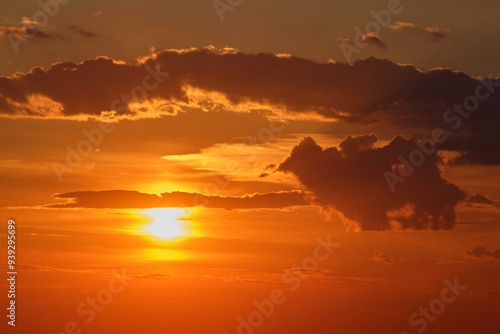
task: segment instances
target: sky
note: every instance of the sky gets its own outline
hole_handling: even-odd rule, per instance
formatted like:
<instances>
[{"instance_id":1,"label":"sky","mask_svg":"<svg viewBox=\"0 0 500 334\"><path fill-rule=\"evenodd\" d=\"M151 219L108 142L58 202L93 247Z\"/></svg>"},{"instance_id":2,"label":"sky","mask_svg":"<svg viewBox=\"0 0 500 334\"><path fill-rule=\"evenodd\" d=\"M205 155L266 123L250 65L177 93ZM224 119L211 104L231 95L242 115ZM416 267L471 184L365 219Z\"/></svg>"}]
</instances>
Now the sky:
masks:
<instances>
[{"instance_id":1,"label":"sky","mask_svg":"<svg viewBox=\"0 0 500 334\"><path fill-rule=\"evenodd\" d=\"M498 2L488 0L470 1L265 1L226 0L204 1L108 1L42 0L4 3L0 16L0 223L1 270L8 279L9 228L15 224L16 296L10 298L11 283L1 280L2 333L190 333L251 334L282 333L399 334L420 333L495 334L499 332L500 216L500 87ZM12 300L15 304L15 322L7 316Z\"/></svg>"}]
</instances>

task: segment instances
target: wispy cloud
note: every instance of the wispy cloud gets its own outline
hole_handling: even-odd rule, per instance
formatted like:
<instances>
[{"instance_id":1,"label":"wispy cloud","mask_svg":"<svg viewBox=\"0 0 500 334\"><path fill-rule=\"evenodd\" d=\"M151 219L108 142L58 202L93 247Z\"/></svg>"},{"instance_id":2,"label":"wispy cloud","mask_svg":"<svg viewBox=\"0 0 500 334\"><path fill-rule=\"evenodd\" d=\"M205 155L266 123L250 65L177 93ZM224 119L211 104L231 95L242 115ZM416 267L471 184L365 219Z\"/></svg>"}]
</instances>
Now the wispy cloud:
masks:
<instances>
[{"instance_id":1,"label":"wispy cloud","mask_svg":"<svg viewBox=\"0 0 500 334\"><path fill-rule=\"evenodd\" d=\"M403 32L412 33L419 35L425 35L431 38L432 41L439 41L447 37L450 33L450 29L441 29L437 27L427 27L423 28L419 27L412 23L404 22L398 22L394 24L389 26L389 28L395 31L399 31Z\"/></svg>"},{"instance_id":2,"label":"wispy cloud","mask_svg":"<svg viewBox=\"0 0 500 334\"><path fill-rule=\"evenodd\" d=\"M500 249L497 249L493 252L488 250L484 247L482 246L478 246L480 247L474 247L471 251L467 251L467 254L472 257L487 257L485 258L491 257L500 260Z\"/></svg>"},{"instance_id":3,"label":"wispy cloud","mask_svg":"<svg viewBox=\"0 0 500 334\"><path fill-rule=\"evenodd\" d=\"M387 44L382 40L380 36L376 35L373 33L369 33L364 35L359 39L364 43L367 42L371 44L373 44L381 48L387 49ZM353 46L355 45L353 41L351 39L347 38L337 38L337 42L340 44L341 43L347 43Z\"/></svg>"},{"instance_id":4,"label":"wispy cloud","mask_svg":"<svg viewBox=\"0 0 500 334\"><path fill-rule=\"evenodd\" d=\"M93 19L94 18L100 18L102 16L103 12L104 11L98 11L92 14Z\"/></svg>"},{"instance_id":5,"label":"wispy cloud","mask_svg":"<svg viewBox=\"0 0 500 334\"><path fill-rule=\"evenodd\" d=\"M387 265L391 265L393 264L393 260L388 254L376 251L374 252L374 256L373 258L375 262L379 262L383 263Z\"/></svg>"},{"instance_id":6,"label":"wispy cloud","mask_svg":"<svg viewBox=\"0 0 500 334\"><path fill-rule=\"evenodd\" d=\"M78 34L86 38L98 37L100 35L98 35L83 28L76 25L71 25L67 28L72 32Z\"/></svg>"}]
</instances>

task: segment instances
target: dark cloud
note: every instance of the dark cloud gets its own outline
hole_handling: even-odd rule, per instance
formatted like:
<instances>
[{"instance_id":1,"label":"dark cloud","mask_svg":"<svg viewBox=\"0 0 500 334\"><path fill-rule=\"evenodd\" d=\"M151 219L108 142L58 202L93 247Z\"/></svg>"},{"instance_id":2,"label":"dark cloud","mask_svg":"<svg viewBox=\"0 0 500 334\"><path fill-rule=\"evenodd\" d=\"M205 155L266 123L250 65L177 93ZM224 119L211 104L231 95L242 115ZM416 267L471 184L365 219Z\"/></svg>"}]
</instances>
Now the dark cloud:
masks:
<instances>
[{"instance_id":1,"label":"dark cloud","mask_svg":"<svg viewBox=\"0 0 500 334\"><path fill-rule=\"evenodd\" d=\"M292 151L289 157L279 166L278 170L294 174L305 187L312 193L315 202L325 207L338 210L361 230L387 230L392 228L445 230L452 229L456 219L454 209L458 202L465 198L465 193L442 178L440 167L441 159L435 152L425 158L420 166L414 168L413 173L396 186L396 191L392 192L385 177L389 170L396 173L401 164L399 156L408 157L417 147L413 139L395 137L388 145L381 147L373 147L377 140L374 134L357 137L348 137L338 147L322 148L310 137L303 139Z\"/></svg>"},{"instance_id":2,"label":"dark cloud","mask_svg":"<svg viewBox=\"0 0 500 334\"><path fill-rule=\"evenodd\" d=\"M189 95L187 86L202 90L205 99L209 92L221 93L230 101L231 106L240 107L248 102L287 107L291 114L314 113L323 117L338 119L357 124L384 124L426 131L439 127L449 132L449 140L440 146L441 149L453 149L466 154L454 163L498 163L498 159L484 159L484 155L491 157L492 152L500 150L500 81L492 80L480 81L461 72L454 72L448 69L439 69L423 72L410 65L401 65L373 58L357 61L352 65L344 63L319 63L295 57L280 57L270 54L245 54L230 50L219 50L209 47L204 49L178 50L164 50L130 65L103 57L78 63L55 63L47 70L33 68L29 73L0 78L0 114L27 117L64 117L80 115L95 116L110 110L133 117L150 111L153 117L160 115L172 115L190 101L201 108L216 105L213 101L201 102ZM140 91L147 76L153 85L152 72L169 73L168 77L162 76L158 86L146 92L148 100L160 99L162 104L153 111L144 107L132 110L120 101L120 96ZM478 110L461 116L458 111L450 111L454 104L462 103L478 92L488 97L479 102ZM481 156L475 151L488 151Z\"/></svg>"},{"instance_id":3,"label":"dark cloud","mask_svg":"<svg viewBox=\"0 0 500 334\"><path fill-rule=\"evenodd\" d=\"M443 39L449 35L450 30L446 29L440 29L436 27L432 28L431 27L421 28L412 23L402 22L397 22L397 23L389 26L389 28L396 31L407 32L416 34L421 35L425 35L431 38L432 41L439 41Z\"/></svg>"},{"instance_id":4,"label":"dark cloud","mask_svg":"<svg viewBox=\"0 0 500 334\"><path fill-rule=\"evenodd\" d=\"M259 176L260 177L265 177L269 175L269 171L272 171L276 169L276 165L274 164L270 164L266 165L263 171Z\"/></svg>"},{"instance_id":5,"label":"dark cloud","mask_svg":"<svg viewBox=\"0 0 500 334\"><path fill-rule=\"evenodd\" d=\"M475 151L467 152L463 152L458 156L452 159L450 162L451 165L500 165L500 151L496 150L485 150L481 147L477 147L479 148Z\"/></svg>"},{"instance_id":6,"label":"dark cloud","mask_svg":"<svg viewBox=\"0 0 500 334\"><path fill-rule=\"evenodd\" d=\"M122 93L128 93L134 86L142 84L144 76L148 74L144 67L158 68L171 74L167 80L149 94L153 97L184 100L188 98L182 87L188 85L205 90L224 93L234 104L247 101L285 105L293 112L315 112L327 117L367 123L386 123L410 126L420 126L439 125L444 111L454 103L473 93L479 81L462 73L441 69L423 72L410 65L398 65L386 60L370 59L358 61L351 65L343 63L319 63L295 57L279 57L269 54L250 55L236 52L220 52L208 48L185 51L169 50L160 52L143 62L132 65L120 63L103 57L78 63L56 63L46 71L35 67L30 73L1 78L2 101L8 98L20 103L25 102L28 95L41 94L64 105L63 115L88 114L95 115L110 109L111 102ZM500 106L500 93L495 93L493 100ZM94 103L75 104L76 99L83 102L91 99ZM498 113L491 113L489 120L498 119ZM3 110L5 114L15 110ZM469 121L476 123L472 116Z\"/></svg>"},{"instance_id":7,"label":"dark cloud","mask_svg":"<svg viewBox=\"0 0 500 334\"><path fill-rule=\"evenodd\" d=\"M499 123L487 125L487 124L481 125L477 123L469 127L467 123L456 133L450 134L450 137L443 143L438 145L438 149L444 150L457 151L461 153L449 161L450 165L500 165L500 129L496 129ZM496 112L492 110L490 112L494 114Z\"/></svg>"},{"instance_id":8,"label":"dark cloud","mask_svg":"<svg viewBox=\"0 0 500 334\"><path fill-rule=\"evenodd\" d=\"M1 110L4 114L45 117L50 118L54 115L49 111L60 107L61 116L90 115L99 115L103 112L113 110L123 113L127 113L126 104L120 100L120 96L130 95L134 87L142 87L146 76L149 76L146 85L155 85L155 79L151 77L156 73L154 69L143 66L127 65L104 56L93 60L88 60L78 64L72 63L54 63L47 72L38 67L33 68L29 73L17 75L13 77L0 77L0 90L2 94L0 105L8 105L7 109ZM149 97L176 98L182 98L181 86L175 81L165 81L165 75L159 77L161 88L154 94L150 92ZM47 101L31 100L35 96L40 96L50 99ZM50 110L36 108L43 104L48 105L52 104Z\"/></svg>"},{"instance_id":9,"label":"dark cloud","mask_svg":"<svg viewBox=\"0 0 500 334\"><path fill-rule=\"evenodd\" d=\"M498 260L500 260L500 249L497 249L493 252L492 252L488 250L484 247L480 246L481 247L474 247L471 251L467 251L467 254L472 257L492 257Z\"/></svg>"},{"instance_id":10,"label":"dark cloud","mask_svg":"<svg viewBox=\"0 0 500 334\"><path fill-rule=\"evenodd\" d=\"M159 195L142 193L136 191L122 190L109 190L105 191L85 191L65 193L56 196L57 199L68 199L69 203L48 205L47 207L52 208L115 208L119 209L130 208L142 209L149 208L184 207L204 206L210 208L220 208L228 210L239 209L280 208L293 206L310 205L303 193L296 191L246 195L242 197L226 197L214 195L205 195L194 193L179 192L163 193Z\"/></svg>"},{"instance_id":11,"label":"dark cloud","mask_svg":"<svg viewBox=\"0 0 500 334\"><path fill-rule=\"evenodd\" d=\"M76 25L70 25L68 28L69 30L82 36L86 38L98 37L99 35L96 34L92 32L88 31L83 28Z\"/></svg>"}]
</instances>

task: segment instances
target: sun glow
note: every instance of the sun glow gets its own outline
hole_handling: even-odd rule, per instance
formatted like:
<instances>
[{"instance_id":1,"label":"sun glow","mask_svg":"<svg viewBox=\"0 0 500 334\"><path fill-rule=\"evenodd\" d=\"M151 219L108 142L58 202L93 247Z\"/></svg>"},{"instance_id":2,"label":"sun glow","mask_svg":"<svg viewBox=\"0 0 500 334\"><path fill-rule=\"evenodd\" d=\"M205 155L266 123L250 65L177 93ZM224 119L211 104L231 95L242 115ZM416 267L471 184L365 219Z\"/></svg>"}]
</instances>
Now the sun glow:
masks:
<instances>
[{"instance_id":1,"label":"sun glow","mask_svg":"<svg viewBox=\"0 0 500 334\"><path fill-rule=\"evenodd\" d=\"M152 223L144 227L145 233L164 240L177 240L192 235L192 234L186 222L187 211L179 208L156 208L141 211L154 219Z\"/></svg>"}]
</instances>

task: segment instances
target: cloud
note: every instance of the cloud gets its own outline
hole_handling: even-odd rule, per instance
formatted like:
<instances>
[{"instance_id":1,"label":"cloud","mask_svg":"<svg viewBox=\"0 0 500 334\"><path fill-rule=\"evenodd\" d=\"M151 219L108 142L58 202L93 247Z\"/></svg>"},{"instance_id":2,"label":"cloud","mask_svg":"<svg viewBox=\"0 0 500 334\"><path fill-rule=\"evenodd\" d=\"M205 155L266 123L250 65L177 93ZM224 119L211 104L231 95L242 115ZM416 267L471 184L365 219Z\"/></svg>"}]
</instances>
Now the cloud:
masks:
<instances>
[{"instance_id":1,"label":"cloud","mask_svg":"<svg viewBox=\"0 0 500 334\"><path fill-rule=\"evenodd\" d=\"M387 47L387 46L382 40L379 36L372 33L367 33L369 34L366 34L361 38L362 42L366 42L367 41L370 43L372 43L378 47L386 49Z\"/></svg>"},{"instance_id":2,"label":"cloud","mask_svg":"<svg viewBox=\"0 0 500 334\"><path fill-rule=\"evenodd\" d=\"M471 251L467 251L467 254L472 257L492 257L498 260L500 260L500 249L496 249L494 252L488 251L485 247L481 246L479 247L474 247Z\"/></svg>"},{"instance_id":3,"label":"cloud","mask_svg":"<svg viewBox=\"0 0 500 334\"><path fill-rule=\"evenodd\" d=\"M427 126L441 123L441 113L454 103L473 93L479 81L462 73L441 69L423 72L409 65L398 65L386 60L371 58L356 62L352 65L341 63L319 63L295 57L280 57L270 54L249 55L233 51L224 51L206 48L187 50L164 50L134 64L128 64L105 57L87 60L81 63L55 63L47 71L35 67L28 73L0 78L1 100L12 108L0 112L10 115L16 111L12 104L25 103L28 96L35 94L44 95L64 106L63 114L67 116L78 114L98 115L104 111L109 111L111 102L122 94L141 84L148 73L146 67L157 68L170 73L170 77L154 90L148 93L149 97L163 98L171 102L175 100L184 101L190 98L186 87L194 87L202 91L222 93L232 104L241 104L249 102L276 105L286 105L292 113L315 113L325 117L364 123L385 123L409 126ZM500 101L500 94L495 93L495 102Z\"/></svg>"},{"instance_id":4,"label":"cloud","mask_svg":"<svg viewBox=\"0 0 500 334\"><path fill-rule=\"evenodd\" d=\"M276 165L274 164L269 164L265 166L263 171L262 172L259 176L260 177L265 177L269 175L269 171L272 171L276 169Z\"/></svg>"},{"instance_id":5,"label":"cloud","mask_svg":"<svg viewBox=\"0 0 500 334\"><path fill-rule=\"evenodd\" d=\"M20 24L27 25L38 25L38 23L32 19L31 19L27 17L21 17L21 19Z\"/></svg>"},{"instance_id":6,"label":"cloud","mask_svg":"<svg viewBox=\"0 0 500 334\"><path fill-rule=\"evenodd\" d=\"M389 61L371 58L356 62L352 65L341 63L319 63L295 57L279 57L269 54L250 55L231 51L225 52L207 48L188 50L166 50L132 65L104 57L88 60L81 63L55 63L46 71L36 67L28 73L0 79L1 100L7 104L26 102L27 97L34 94L41 94L64 105L63 113L67 116L82 114L96 115L109 110L111 102L123 93L128 93L135 86L140 85L147 74L146 66L168 72L172 75L148 95L171 101L175 99L186 101L189 97L186 91L187 86L195 87L203 91L221 93L233 104L251 102L278 105L286 105L290 111L298 113L313 112L329 118L335 118L353 122L370 123L385 123L410 126L440 125L441 113L454 103L473 93L479 81L464 74L444 69L422 72L411 66L394 64ZM495 93L493 107L500 105L500 94ZM5 114L13 114L15 109L5 110L0 110ZM498 118L498 112L489 119ZM470 122L475 123L475 119L471 117Z\"/></svg>"},{"instance_id":7,"label":"cloud","mask_svg":"<svg viewBox=\"0 0 500 334\"><path fill-rule=\"evenodd\" d=\"M86 38L96 37L100 36L94 33L89 31L88 31L83 28L76 25L70 25L68 28L69 30Z\"/></svg>"},{"instance_id":8,"label":"cloud","mask_svg":"<svg viewBox=\"0 0 500 334\"><path fill-rule=\"evenodd\" d=\"M43 31L39 29L34 25L31 25L31 27L22 27L20 28L11 26L11 27L0 27L0 36L6 38L12 38L16 40L38 39L41 40L58 39L62 38L57 34Z\"/></svg>"},{"instance_id":9,"label":"cloud","mask_svg":"<svg viewBox=\"0 0 500 334\"><path fill-rule=\"evenodd\" d=\"M471 194L466 198L465 202L471 204L477 204L481 205L492 206L500 209L500 201L494 201L482 194Z\"/></svg>"},{"instance_id":10,"label":"cloud","mask_svg":"<svg viewBox=\"0 0 500 334\"><path fill-rule=\"evenodd\" d=\"M162 273L148 273L144 274L131 276L130 277L142 279L146 279L163 280L170 278L173 275Z\"/></svg>"},{"instance_id":11,"label":"cloud","mask_svg":"<svg viewBox=\"0 0 500 334\"><path fill-rule=\"evenodd\" d=\"M399 156L408 157L417 147L413 139L408 139L397 136L388 145L381 147L374 147L378 137L372 134L355 137L349 136L337 147L322 148L310 137L304 138L291 152L288 158L278 166L278 170L295 175L298 179L312 194L314 202L324 207L337 210L343 214L356 229L367 231L376 231L394 229L421 229L444 230L452 229L456 220L454 209L458 202L465 198L465 193L455 186L442 178L440 167L441 159L435 152L427 157L404 182L398 183L396 192L391 191L384 176L386 172L396 169L400 164Z\"/></svg>"},{"instance_id":12,"label":"cloud","mask_svg":"<svg viewBox=\"0 0 500 334\"><path fill-rule=\"evenodd\" d=\"M373 258L375 262L379 262L383 263L387 265L391 265L393 264L393 260L388 254L376 251L374 253L374 258Z\"/></svg>"},{"instance_id":13,"label":"cloud","mask_svg":"<svg viewBox=\"0 0 500 334\"><path fill-rule=\"evenodd\" d=\"M498 110L490 109L496 107L487 104L484 109L481 109L478 114L472 114L469 118L464 120L462 126L454 133L450 133L450 137L442 144L438 145L438 149L461 152L460 154L449 161L450 165L500 165L500 129L498 121L494 121L490 116L497 117L500 113ZM498 122L494 124L487 124L489 118L493 122ZM476 117L476 119L469 122L472 117ZM496 105L497 101L491 101Z\"/></svg>"},{"instance_id":14,"label":"cloud","mask_svg":"<svg viewBox=\"0 0 500 334\"><path fill-rule=\"evenodd\" d=\"M492 79L481 81L466 74L445 69L439 69L423 72L410 65L401 65L373 58L357 61L352 64L328 62L319 63L296 57L281 57L271 54L244 54L231 49L218 49L208 47L203 49L175 50L164 50L130 64L105 57L87 60L80 63L55 63L47 71L35 66L29 73L18 73L10 77L0 77L0 115L11 117L62 118L97 117L114 113L123 118L154 118L174 115L190 109L247 111L285 106L291 115L304 115L321 119L336 119L358 124L383 124L427 131L436 128L442 128L449 132L449 139L440 148L466 153L454 163L500 163L499 158L485 159L500 150L500 81ZM458 111L447 113L454 104L461 103L478 91L489 96L481 101L478 110L456 121ZM156 71L170 74L144 93L144 84L153 86ZM133 93L145 99L124 101L122 97ZM461 131L452 131L451 125L459 125ZM54 108L39 108L41 102Z\"/></svg>"},{"instance_id":15,"label":"cloud","mask_svg":"<svg viewBox=\"0 0 500 334\"><path fill-rule=\"evenodd\" d=\"M100 18L102 16L103 12L104 11L98 11L92 14L93 19L94 18Z\"/></svg>"},{"instance_id":16,"label":"cloud","mask_svg":"<svg viewBox=\"0 0 500 334\"><path fill-rule=\"evenodd\" d=\"M500 152L496 148L492 150L486 150L479 146L476 151L463 152L458 156L452 159L449 163L451 165L500 165Z\"/></svg>"},{"instance_id":17,"label":"cloud","mask_svg":"<svg viewBox=\"0 0 500 334\"><path fill-rule=\"evenodd\" d=\"M395 31L399 31L403 32L412 33L419 35L425 35L431 38L431 40L436 42L442 40L450 34L450 29L445 29L443 30L436 27L430 28L432 27L421 28L412 23L404 22L398 22L388 27Z\"/></svg>"},{"instance_id":18,"label":"cloud","mask_svg":"<svg viewBox=\"0 0 500 334\"><path fill-rule=\"evenodd\" d=\"M381 48L387 48L387 46L382 40L380 36L376 35L373 33L369 33L364 35L361 37L361 42L365 42L372 43ZM337 42L340 44L341 43L347 43L353 46L355 46L354 42L351 39L347 38L337 38Z\"/></svg>"},{"instance_id":19,"label":"cloud","mask_svg":"<svg viewBox=\"0 0 500 334\"><path fill-rule=\"evenodd\" d=\"M62 37L55 33L41 30L38 26L38 22L37 22L30 18L26 17L22 17L19 23L22 27L6 27L0 26L0 37L3 37L12 41L19 41L17 40L26 41L29 39L45 40L56 39L62 39Z\"/></svg>"},{"instance_id":20,"label":"cloud","mask_svg":"<svg viewBox=\"0 0 500 334\"><path fill-rule=\"evenodd\" d=\"M69 203L48 205L49 208L113 208L118 209L133 208L138 209L172 207L185 207L204 206L210 208L220 208L228 210L239 209L248 209L281 208L295 206L310 205L306 199L304 193L296 191L246 195L242 197L228 197L213 195L205 195L194 193L179 192L163 193L159 195L142 193L136 191L122 190L108 190L106 191L85 191L65 193L57 195L55 199L64 199L69 200Z\"/></svg>"}]
</instances>

